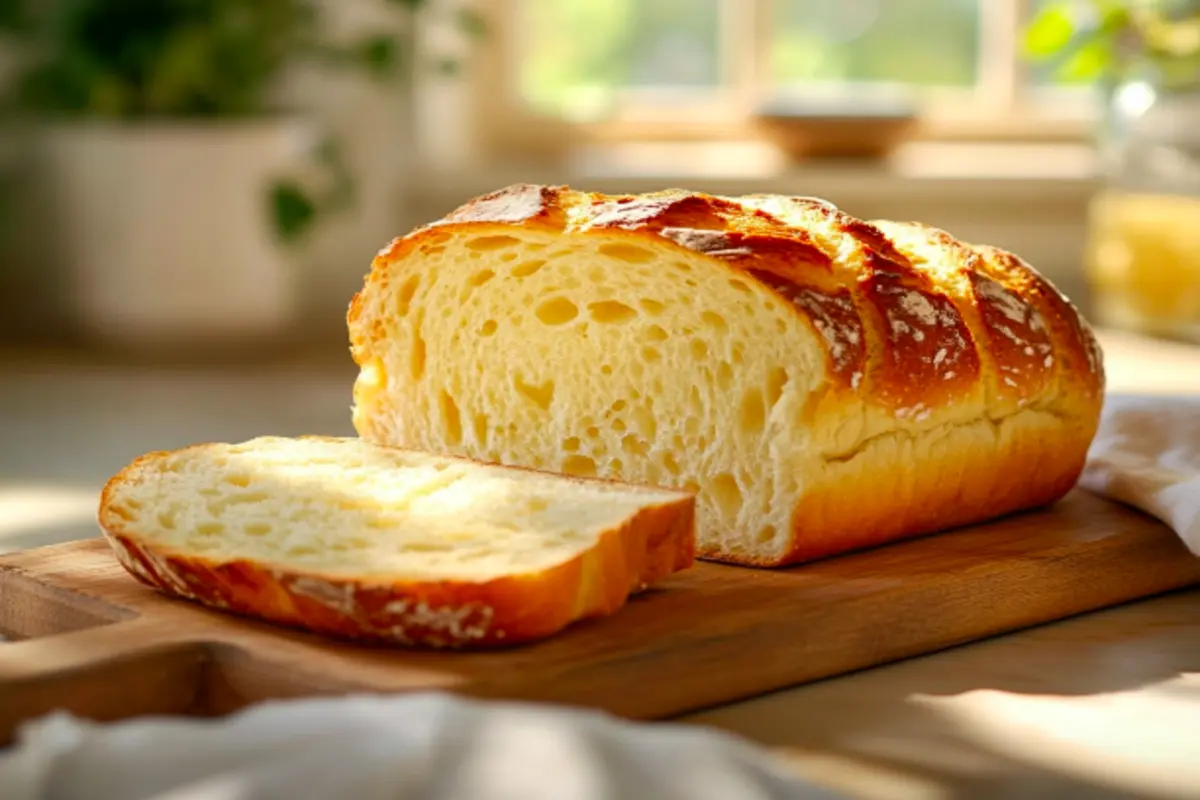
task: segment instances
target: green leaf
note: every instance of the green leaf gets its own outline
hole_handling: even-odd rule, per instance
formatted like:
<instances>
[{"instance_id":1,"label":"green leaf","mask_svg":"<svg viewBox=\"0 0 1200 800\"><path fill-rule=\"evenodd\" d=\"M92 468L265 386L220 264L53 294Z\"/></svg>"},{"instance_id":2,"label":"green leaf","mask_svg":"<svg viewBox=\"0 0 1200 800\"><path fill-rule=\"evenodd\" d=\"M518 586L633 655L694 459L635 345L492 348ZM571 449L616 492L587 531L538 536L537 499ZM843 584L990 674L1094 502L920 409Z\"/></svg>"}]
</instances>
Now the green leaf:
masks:
<instances>
[{"instance_id":1,"label":"green leaf","mask_svg":"<svg viewBox=\"0 0 1200 800\"><path fill-rule=\"evenodd\" d=\"M1039 60L1043 60L1057 54L1070 43L1075 32L1075 26L1070 2L1057 2L1046 6L1037 14L1027 28L1024 37L1024 51L1027 57Z\"/></svg>"},{"instance_id":2,"label":"green leaf","mask_svg":"<svg viewBox=\"0 0 1200 800\"><path fill-rule=\"evenodd\" d=\"M273 185L270 195L271 210L277 235L285 242L293 242L300 238L306 229L310 227L316 217L316 205L295 182L282 181Z\"/></svg>"},{"instance_id":3,"label":"green leaf","mask_svg":"<svg viewBox=\"0 0 1200 800\"><path fill-rule=\"evenodd\" d=\"M1113 52L1103 39L1094 38L1075 49L1057 68L1056 75L1061 81L1069 83L1079 83L1097 80L1107 74L1114 66Z\"/></svg>"}]
</instances>

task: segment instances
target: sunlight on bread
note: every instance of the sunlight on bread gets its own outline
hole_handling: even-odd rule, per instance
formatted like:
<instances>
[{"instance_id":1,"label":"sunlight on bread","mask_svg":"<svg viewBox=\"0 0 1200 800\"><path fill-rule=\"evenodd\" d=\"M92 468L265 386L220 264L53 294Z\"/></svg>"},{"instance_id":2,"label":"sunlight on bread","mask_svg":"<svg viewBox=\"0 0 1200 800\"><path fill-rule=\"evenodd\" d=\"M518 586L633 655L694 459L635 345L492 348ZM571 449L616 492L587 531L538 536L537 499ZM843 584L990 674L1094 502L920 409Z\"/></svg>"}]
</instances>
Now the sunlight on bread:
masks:
<instances>
[{"instance_id":1,"label":"sunlight on bread","mask_svg":"<svg viewBox=\"0 0 1200 800\"><path fill-rule=\"evenodd\" d=\"M575 618L614 611L630 593L690 564L692 550L691 497L677 492L591 481L374 446L356 439L263 437L239 444L212 444L144 456L116 477L105 490L100 513L102 526L131 572L160 589L217 605L351 635L453 644L455 638L515 640L551 632ZM448 624L461 615L487 616L487 630Z\"/></svg>"}]
</instances>

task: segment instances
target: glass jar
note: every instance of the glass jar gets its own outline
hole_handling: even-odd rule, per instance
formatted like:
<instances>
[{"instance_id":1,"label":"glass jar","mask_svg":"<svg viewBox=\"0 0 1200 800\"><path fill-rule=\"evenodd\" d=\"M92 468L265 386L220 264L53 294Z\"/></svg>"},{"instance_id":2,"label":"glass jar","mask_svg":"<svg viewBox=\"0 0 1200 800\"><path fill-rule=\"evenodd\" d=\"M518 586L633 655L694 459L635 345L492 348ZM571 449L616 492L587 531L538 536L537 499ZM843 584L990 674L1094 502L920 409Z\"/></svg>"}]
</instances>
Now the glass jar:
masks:
<instances>
[{"instance_id":1,"label":"glass jar","mask_svg":"<svg viewBox=\"0 0 1200 800\"><path fill-rule=\"evenodd\" d=\"M1149 67L1113 88L1099 139L1103 182L1091 205L1085 269L1091 295L1091 318L1099 325L1159 336L1200 342L1200 75L1166 78L1162 72Z\"/></svg>"}]
</instances>

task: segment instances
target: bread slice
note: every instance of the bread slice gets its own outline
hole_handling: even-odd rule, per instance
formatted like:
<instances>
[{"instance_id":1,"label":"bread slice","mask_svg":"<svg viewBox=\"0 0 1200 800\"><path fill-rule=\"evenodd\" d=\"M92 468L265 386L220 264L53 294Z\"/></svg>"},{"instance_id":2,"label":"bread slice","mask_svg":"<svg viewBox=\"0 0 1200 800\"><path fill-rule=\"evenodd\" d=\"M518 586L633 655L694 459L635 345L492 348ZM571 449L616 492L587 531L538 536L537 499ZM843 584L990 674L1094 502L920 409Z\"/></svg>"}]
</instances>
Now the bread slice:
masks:
<instances>
[{"instance_id":1,"label":"bread slice","mask_svg":"<svg viewBox=\"0 0 1200 800\"><path fill-rule=\"evenodd\" d=\"M1075 484L1098 423L1104 384L1102 355L1083 317L1053 286L1017 256L916 223L863 222L818 199L775 196L721 197L679 190L637 195L606 195L525 184L483 196L393 242L378 257L348 316L350 341L360 372L355 389L354 425L368 440L519 465L681 488L697 493L699 556L762 567L802 562L1054 502Z\"/></svg>"},{"instance_id":2,"label":"bread slice","mask_svg":"<svg viewBox=\"0 0 1200 800\"><path fill-rule=\"evenodd\" d=\"M111 479L102 493L98 520L122 565L139 580L167 594L278 623L349 638L438 647L481 646L518 643L549 636L576 620L615 613L631 594L691 564L694 552L693 497L685 493L561 476L374 446L357 439L260 437L240 444L207 444L142 456Z\"/></svg>"}]
</instances>

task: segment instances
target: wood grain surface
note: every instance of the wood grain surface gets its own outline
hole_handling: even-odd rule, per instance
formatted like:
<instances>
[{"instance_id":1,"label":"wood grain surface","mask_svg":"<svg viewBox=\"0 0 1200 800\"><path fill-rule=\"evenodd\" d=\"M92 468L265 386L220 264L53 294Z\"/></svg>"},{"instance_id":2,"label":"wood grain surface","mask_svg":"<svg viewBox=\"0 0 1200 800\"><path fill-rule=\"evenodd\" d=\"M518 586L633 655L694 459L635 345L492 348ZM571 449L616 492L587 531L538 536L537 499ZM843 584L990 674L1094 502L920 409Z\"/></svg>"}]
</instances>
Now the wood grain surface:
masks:
<instances>
[{"instance_id":1,"label":"wood grain surface","mask_svg":"<svg viewBox=\"0 0 1200 800\"><path fill-rule=\"evenodd\" d=\"M364 647L268 626L158 595L125 573L100 538L9 554L0 560L0 633L25 641L0 647L0 740L8 741L17 723L57 707L100 720L153 712L222 714L266 698L358 691L399 691L441 687L476 696L565 703L599 708L637 719L662 719L1199 583L1200 565L1165 526L1135 511L1077 490L1053 508L787 570L766 571L703 563L637 598L612 618L583 623L544 643L487 653L426 652Z\"/></svg>"}]
</instances>

